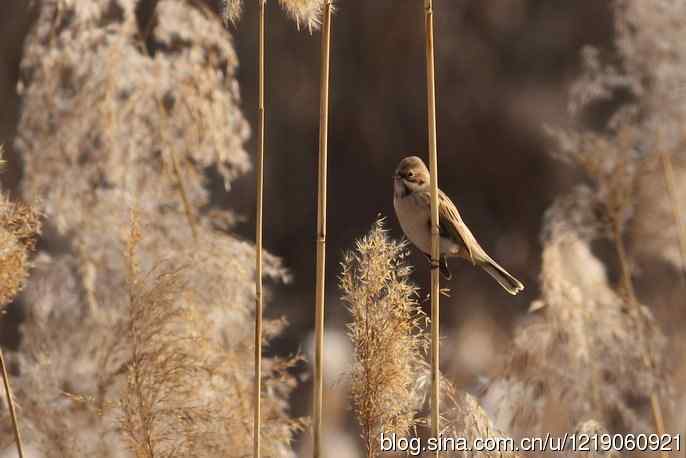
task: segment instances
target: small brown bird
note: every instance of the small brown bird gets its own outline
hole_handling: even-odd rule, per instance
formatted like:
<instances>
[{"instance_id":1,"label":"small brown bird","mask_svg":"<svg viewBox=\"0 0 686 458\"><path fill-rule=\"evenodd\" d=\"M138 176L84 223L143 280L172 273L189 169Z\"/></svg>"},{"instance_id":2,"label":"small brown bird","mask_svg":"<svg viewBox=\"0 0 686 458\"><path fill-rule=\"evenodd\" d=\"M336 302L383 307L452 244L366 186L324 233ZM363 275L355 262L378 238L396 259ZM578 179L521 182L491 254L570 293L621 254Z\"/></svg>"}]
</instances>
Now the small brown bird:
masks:
<instances>
[{"instance_id":1,"label":"small brown bird","mask_svg":"<svg viewBox=\"0 0 686 458\"><path fill-rule=\"evenodd\" d=\"M401 226L405 234L412 243L430 259L431 247L431 221L430 174L424 162L417 156L405 157L399 164L394 174L394 207ZM461 257L482 268L502 286L510 294L515 295L524 289L524 285L493 260L479 244L470 230L463 221L455 205L443 192L439 190L439 202L440 270L447 279L451 278L447 263L447 257Z\"/></svg>"}]
</instances>

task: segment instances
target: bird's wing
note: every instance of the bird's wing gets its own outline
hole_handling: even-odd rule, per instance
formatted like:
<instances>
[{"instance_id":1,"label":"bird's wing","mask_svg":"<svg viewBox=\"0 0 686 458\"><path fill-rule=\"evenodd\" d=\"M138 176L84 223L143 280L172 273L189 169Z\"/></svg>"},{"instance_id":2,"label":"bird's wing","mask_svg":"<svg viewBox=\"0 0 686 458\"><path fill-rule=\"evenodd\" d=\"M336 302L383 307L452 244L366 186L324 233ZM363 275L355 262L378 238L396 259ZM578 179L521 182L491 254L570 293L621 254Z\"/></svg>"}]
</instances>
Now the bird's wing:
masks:
<instances>
[{"instance_id":1,"label":"bird's wing","mask_svg":"<svg viewBox=\"0 0 686 458\"><path fill-rule=\"evenodd\" d=\"M473 234L463 221L459 212L449 197L439 190L439 228L442 236L451 238L457 242L463 244L467 250L473 264L475 260L475 250L478 250L480 247Z\"/></svg>"},{"instance_id":2,"label":"bird's wing","mask_svg":"<svg viewBox=\"0 0 686 458\"><path fill-rule=\"evenodd\" d=\"M439 234L441 237L448 238L465 247L472 263L489 257L482 248L468 227L463 221L458 210L449 197L439 189ZM431 207L430 191L420 193L423 206Z\"/></svg>"}]
</instances>

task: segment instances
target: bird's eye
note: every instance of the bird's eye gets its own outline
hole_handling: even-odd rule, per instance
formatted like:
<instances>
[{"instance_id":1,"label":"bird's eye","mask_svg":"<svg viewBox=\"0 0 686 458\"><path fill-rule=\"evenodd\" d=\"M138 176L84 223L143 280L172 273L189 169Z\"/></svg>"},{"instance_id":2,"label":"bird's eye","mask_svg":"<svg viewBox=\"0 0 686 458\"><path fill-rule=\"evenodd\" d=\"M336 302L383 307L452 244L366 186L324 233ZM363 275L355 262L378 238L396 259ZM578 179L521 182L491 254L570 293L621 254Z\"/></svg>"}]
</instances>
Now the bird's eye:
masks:
<instances>
[{"instance_id":1,"label":"bird's eye","mask_svg":"<svg viewBox=\"0 0 686 458\"><path fill-rule=\"evenodd\" d=\"M408 171L407 173L407 177L410 178L411 178L415 175L414 174L412 171Z\"/></svg>"}]
</instances>

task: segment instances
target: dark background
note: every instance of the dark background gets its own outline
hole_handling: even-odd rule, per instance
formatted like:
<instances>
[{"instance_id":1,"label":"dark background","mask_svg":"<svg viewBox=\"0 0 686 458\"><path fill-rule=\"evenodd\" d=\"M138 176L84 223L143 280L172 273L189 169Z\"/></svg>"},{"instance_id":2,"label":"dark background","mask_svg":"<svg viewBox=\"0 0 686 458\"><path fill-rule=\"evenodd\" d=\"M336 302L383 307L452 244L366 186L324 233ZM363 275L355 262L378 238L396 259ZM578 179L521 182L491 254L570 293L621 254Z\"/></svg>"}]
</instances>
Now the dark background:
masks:
<instances>
[{"instance_id":1,"label":"dark background","mask_svg":"<svg viewBox=\"0 0 686 458\"><path fill-rule=\"evenodd\" d=\"M507 333L512 317L523 311L537 294L541 247L539 241L542 213L555 197L578 179L574 172L547 156L547 139L542 129L543 123L565 123L567 87L580 71L579 49L586 44L608 47L612 37L612 20L607 3L594 1L436 0L436 29L437 113L440 187L452 197L470 227L490 253L528 286L525 294L511 298L486 275L457 260L452 261L451 299L444 299L442 322L448 327L476 309L492 316ZM336 278L342 252L353 247L354 239L366 232L379 213L387 217L393 236L401 236L392 205L392 173L400 158L414 151L426 158L426 97L423 2L418 0L358 1L339 2L333 21L329 148L329 174L327 292L332 300L338 297ZM278 293L273 308L288 315L298 336L312 328L316 213L316 183L318 144L319 58L320 34L297 30L275 5L269 2L267 49L265 247L283 257L296 276L293 284ZM256 8L249 4L234 33L241 66L239 76L246 117L256 127L257 79L256 43L257 24ZM229 195L230 205L248 218L239 230L247 238L254 238L254 173L241 178ZM429 274L425 257L414 254L411 260L416 266L415 280L426 290ZM345 318L345 310L337 301L330 300L327 317ZM247 148L252 153L257 148L252 140Z\"/></svg>"},{"instance_id":2,"label":"dark background","mask_svg":"<svg viewBox=\"0 0 686 458\"><path fill-rule=\"evenodd\" d=\"M490 254L527 285L526 293L513 298L502 291L488 276L459 261L452 261L451 298L444 299L442 322L447 333L472 314L486 315L507 336L513 318L524 312L537 293L541 251L539 236L543 212L553 199L579 179L576 172L548 157L543 123L560 124L566 121L566 91L580 69L579 49L588 43L607 49L613 36L609 3L595 0L436 0L436 60L438 105L439 185L455 201L467 223ZM379 214L386 216L393 236L401 237L392 206L392 172L400 159L412 151L426 158L426 107L423 0L361 1L339 1L334 18L330 111L327 267L328 321L337 328L348 313L338 300L337 278L342 251L352 248L354 240L366 232ZM267 115L265 205L265 247L282 258L294 275L293 283L273 289L270 316L286 315L292 327L269 347L272 353L296 352L312 328L314 279L318 126L320 34L298 29L273 0L267 3ZM2 177L3 188L14 194L21 177L21 161L12 148L20 106L16 88L23 42L32 20L30 9L23 0L8 0L0 8L0 143L5 143L9 165ZM232 28L240 64L239 78L245 116L256 128L257 78L257 27L256 2L247 2L242 20ZM214 198L245 217L236 230L248 240L254 239L254 172L239 179L227 195L217 179ZM416 266L415 279L425 293L429 275L425 258L415 253L410 259ZM252 155L256 149L253 139L245 146Z\"/></svg>"}]
</instances>

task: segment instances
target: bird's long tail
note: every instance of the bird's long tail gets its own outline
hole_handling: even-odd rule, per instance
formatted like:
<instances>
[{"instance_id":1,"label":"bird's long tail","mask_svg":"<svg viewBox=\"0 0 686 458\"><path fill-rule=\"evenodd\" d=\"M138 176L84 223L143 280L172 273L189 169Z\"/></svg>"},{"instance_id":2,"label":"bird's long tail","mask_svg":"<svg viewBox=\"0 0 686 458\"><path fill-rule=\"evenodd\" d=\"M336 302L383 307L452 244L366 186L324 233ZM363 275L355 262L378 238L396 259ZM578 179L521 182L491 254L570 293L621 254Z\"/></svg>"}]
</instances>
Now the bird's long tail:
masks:
<instances>
[{"instance_id":1,"label":"bird's long tail","mask_svg":"<svg viewBox=\"0 0 686 458\"><path fill-rule=\"evenodd\" d=\"M491 258L487 258L487 259L479 263L480 267L488 273L492 277L510 294L515 295L522 291L525 286Z\"/></svg>"}]
</instances>

